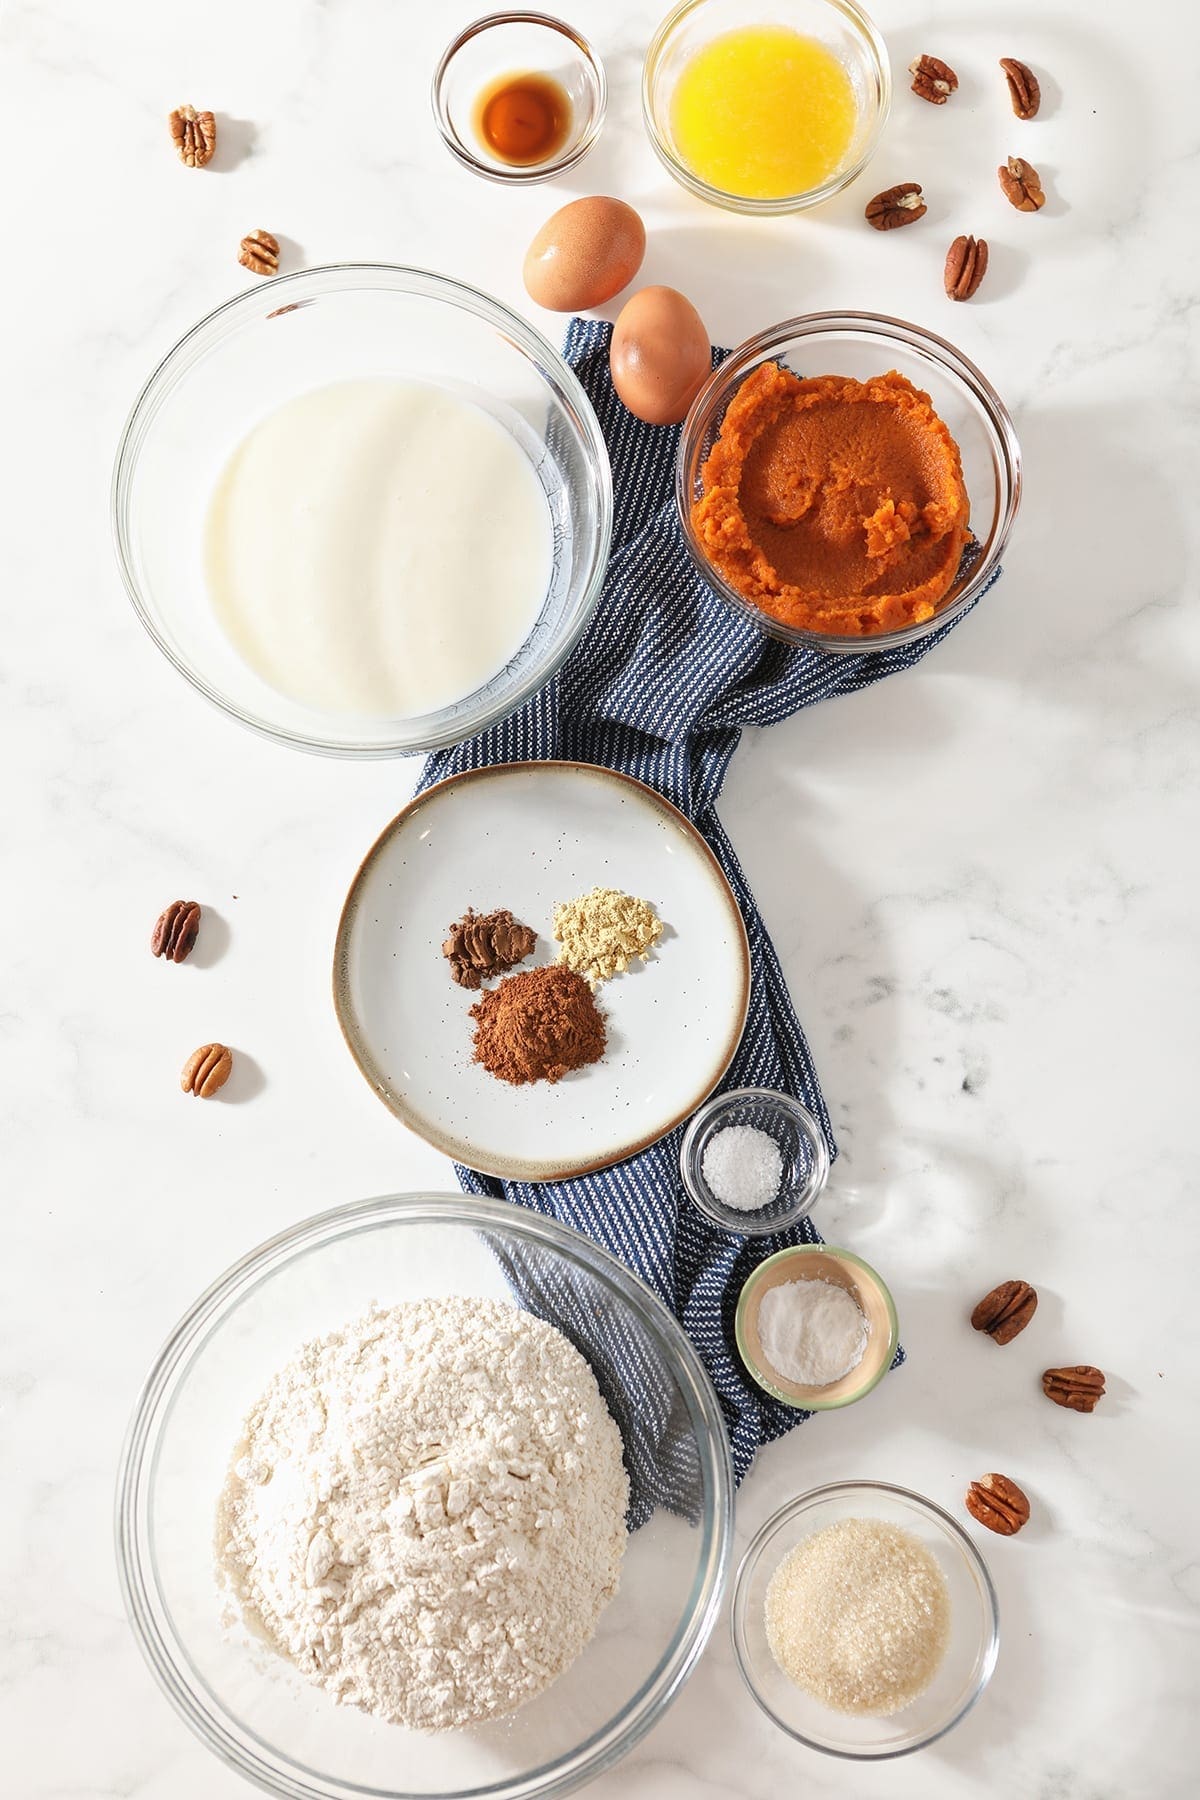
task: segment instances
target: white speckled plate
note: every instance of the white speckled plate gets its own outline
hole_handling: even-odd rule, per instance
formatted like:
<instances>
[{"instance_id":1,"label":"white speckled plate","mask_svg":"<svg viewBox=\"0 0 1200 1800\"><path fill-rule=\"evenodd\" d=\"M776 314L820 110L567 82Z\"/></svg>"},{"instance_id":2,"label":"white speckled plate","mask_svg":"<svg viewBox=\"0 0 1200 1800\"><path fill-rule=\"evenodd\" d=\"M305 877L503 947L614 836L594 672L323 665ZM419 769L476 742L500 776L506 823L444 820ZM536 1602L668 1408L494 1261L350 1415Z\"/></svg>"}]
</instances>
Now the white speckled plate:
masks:
<instances>
[{"instance_id":1,"label":"white speckled plate","mask_svg":"<svg viewBox=\"0 0 1200 1800\"><path fill-rule=\"evenodd\" d=\"M674 807L637 781L590 765L559 762L486 767L453 777L418 797L386 828L359 869L342 912L335 955L333 999L346 1041L365 1078L390 1109L425 1140L463 1164L492 1175L537 1181L569 1177L605 1167L651 1144L687 1117L721 1081L740 1039L748 1006L750 963L745 929L730 887L703 838ZM520 968L553 961L558 946L551 936L554 906L598 885L617 887L647 900L662 918L665 930L650 961L602 984L596 996L609 1026L605 1059L559 1081L516 1087L495 1079L473 1060L473 994L455 984L440 948L450 925L470 906L480 913L505 906L540 934L534 953Z\"/></svg>"}]
</instances>

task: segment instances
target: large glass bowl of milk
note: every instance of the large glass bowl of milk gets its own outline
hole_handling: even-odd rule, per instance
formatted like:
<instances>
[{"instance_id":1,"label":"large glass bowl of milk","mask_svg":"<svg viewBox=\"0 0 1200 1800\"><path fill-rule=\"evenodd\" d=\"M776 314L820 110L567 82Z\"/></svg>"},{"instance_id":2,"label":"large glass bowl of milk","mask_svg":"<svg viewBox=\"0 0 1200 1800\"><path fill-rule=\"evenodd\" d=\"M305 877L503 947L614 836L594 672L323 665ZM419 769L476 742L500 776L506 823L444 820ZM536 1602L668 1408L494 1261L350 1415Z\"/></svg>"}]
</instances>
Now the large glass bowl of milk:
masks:
<instances>
[{"instance_id":1,"label":"large glass bowl of milk","mask_svg":"<svg viewBox=\"0 0 1200 1800\"><path fill-rule=\"evenodd\" d=\"M244 724L283 743L330 755L379 756L422 751L458 742L506 716L552 677L583 632L599 596L609 550L613 495L606 447L591 405L568 365L537 332L493 298L438 274L386 265L344 265L275 279L211 312L173 348L141 392L122 437L113 478L114 529L119 567L137 612L160 649L198 691Z\"/></svg>"}]
</instances>

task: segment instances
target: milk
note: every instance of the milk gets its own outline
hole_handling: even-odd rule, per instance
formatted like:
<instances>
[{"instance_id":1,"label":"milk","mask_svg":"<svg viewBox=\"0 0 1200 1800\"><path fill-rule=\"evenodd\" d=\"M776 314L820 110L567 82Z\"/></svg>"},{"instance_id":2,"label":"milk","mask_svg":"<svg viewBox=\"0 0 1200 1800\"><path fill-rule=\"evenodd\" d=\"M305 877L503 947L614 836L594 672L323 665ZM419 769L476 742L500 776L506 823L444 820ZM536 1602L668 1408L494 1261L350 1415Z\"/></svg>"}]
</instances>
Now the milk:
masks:
<instances>
[{"instance_id":1,"label":"milk","mask_svg":"<svg viewBox=\"0 0 1200 1800\"><path fill-rule=\"evenodd\" d=\"M451 391L414 381L384 378L337 383L300 395L262 419L237 448L217 481L206 522L206 572L215 614L239 653L268 684L295 700L320 711L403 718L435 711L476 691L500 670L526 640L539 614L551 579L553 543L549 504L529 459L513 436L486 412Z\"/></svg>"}]
</instances>

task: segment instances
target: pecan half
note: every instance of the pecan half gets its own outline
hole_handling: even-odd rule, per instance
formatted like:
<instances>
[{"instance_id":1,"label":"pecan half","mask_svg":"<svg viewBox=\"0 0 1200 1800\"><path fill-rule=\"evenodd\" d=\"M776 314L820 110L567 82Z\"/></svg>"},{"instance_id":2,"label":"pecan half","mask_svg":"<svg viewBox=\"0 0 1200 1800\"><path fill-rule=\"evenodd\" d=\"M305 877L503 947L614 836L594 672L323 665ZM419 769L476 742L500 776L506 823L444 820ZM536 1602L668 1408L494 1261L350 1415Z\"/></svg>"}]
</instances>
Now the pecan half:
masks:
<instances>
[{"instance_id":1,"label":"pecan half","mask_svg":"<svg viewBox=\"0 0 1200 1800\"><path fill-rule=\"evenodd\" d=\"M892 229L915 221L926 214L927 209L923 201L920 184L912 182L898 184L876 195L866 204L865 217L874 228L881 231Z\"/></svg>"},{"instance_id":2,"label":"pecan half","mask_svg":"<svg viewBox=\"0 0 1200 1800\"><path fill-rule=\"evenodd\" d=\"M1022 157L1009 157L1006 164L999 167L997 172L1001 188L1006 198L1018 210L1025 212L1035 212L1045 204L1045 195L1037 170Z\"/></svg>"},{"instance_id":3,"label":"pecan half","mask_svg":"<svg viewBox=\"0 0 1200 1800\"><path fill-rule=\"evenodd\" d=\"M154 957L164 957L171 962L182 963L190 954L196 943L201 919L201 909L197 901L174 901L161 913L154 927L151 940L151 949Z\"/></svg>"},{"instance_id":4,"label":"pecan half","mask_svg":"<svg viewBox=\"0 0 1200 1800\"><path fill-rule=\"evenodd\" d=\"M1005 57L1000 59L1000 65L1006 76L1013 112L1020 120L1029 120L1036 116L1040 107L1041 92L1039 81L1028 66L1015 58Z\"/></svg>"},{"instance_id":5,"label":"pecan half","mask_svg":"<svg viewBox=\"0 0 1200 1800\"><path fill-rule=\"evenodd\" d=\"M183 1091L204 1098L212 1097L223 1087L230 1077L233 1060L231 1050L218 1043L211 1043L199 1047L189 1058L181 1071L180 1084Z\"/></svg>"},{"instance_id":6,"label":"pecan half","mask_svg":"<svg viewBox=\"0 0 1200 1800\"><path fill-rule=\"evenodd\" d=\"M1015 1535L1030 1518L1030 1504L1024 1492L1009 1477L996 1473L990 1473L971 1483L965 1498L965 1504L968 1511L977 1522L999 1535Z\"/></svg>"},{"instance_id":7,"label":"pecan half","mask_svg":"<svg viewBox=\"0 0 1200 1800\"><path fill-rule=\"evenodd\" d=\"M944 269L944 285L947 296L956 301L967 301L977 292L986 272L988 261L988 246L986 240L961 234L953 241L947 254Z\"/></svg>"},{"instance_id":8,"label":"pecan half","mask_svg":"<svg viewBox=\"0 0 1200 1800\"><path fill-rule=\"evenodd\" d=\"M1042 1375L1042 1387L1046 1396L1062 1407L1081 1412L1091 1413L1105 1392L1105 1378L1102 1371L1090 1365L1075 1365L1048 1369Z\"/></svg>"},{"instance_id":9,"label":"pecan half","mask_svg":"<svg viewBox=\"0 0 1200 1800\"><path fill-rule=\"evenodd\" d=\"M280 247L277 239L270 232L260 229L241 239L238 260L240 264L259 276L272 276L278 272Z\"/></svg>"},{"instance_id":10,"label":"pecan half","mask_svg":"<svg viewBox=\"0 0 1200 1800\"><path fill-rule=\"evenodd\" d=\"M211 111L197 112L191 105L184 105L171 112L169 119L171 134L179 156L187 167L201 168L211 161L216 149L216 127L214 115Z\"/></svg>"},{"instance_id":11,"label":"pecan half","mask_svg":"<svg viewBox=\"0 0 1200 1800\"><path fill-rule=\"evenodd\" d=\"M918 97L937 105L945 104L951 93L958 88L958 79L954 71L943 61L929 55L921 55L909 64L909 72L913 75L912 90Z\"/></svg>"},{"instance_id":12,"label":"pecan half","mask_svg":"<svg viewBox=\"0 0 1200 1800\"><path fill-rule=\"evenodd\" d=\"M1038 1303L1037 1291L1027 1282L1019 1280L1008 1280L999 1284L981 1299L972 1311L971 1322L974 1329L985 1333L1002 1346L1007 1344L1025 1328L1032 1318Z\"/></svg>"}]
</instances>

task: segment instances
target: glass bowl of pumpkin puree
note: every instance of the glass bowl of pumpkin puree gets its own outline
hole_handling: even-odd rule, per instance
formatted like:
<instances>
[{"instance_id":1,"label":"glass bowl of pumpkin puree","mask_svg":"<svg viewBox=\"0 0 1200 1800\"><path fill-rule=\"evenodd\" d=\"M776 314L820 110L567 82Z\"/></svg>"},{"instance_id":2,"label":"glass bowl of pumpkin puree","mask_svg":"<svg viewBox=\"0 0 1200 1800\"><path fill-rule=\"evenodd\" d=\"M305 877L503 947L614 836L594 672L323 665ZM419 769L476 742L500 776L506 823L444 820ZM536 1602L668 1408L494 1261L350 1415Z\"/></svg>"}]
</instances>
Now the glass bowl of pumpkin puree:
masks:
<instances>
[{"instance_id":1,"label":"glass bowl of pumpkin puree","mask_svg":"<svg viewBox=\"0 0 1200 1800\"><path fill-rule=\"evenodd\" d=\"M676 494L685 544L701 578L739 612L780 641L851 655L915 642L964 612L991 582L1015 520L1021 493L1020 451L1011 418L999 395L978 368L949 342L911 323L866 313L820 313L792 319L762 332L732 352L700 391L682 428L676 472Z\"/></svg>"}]
</instances>

